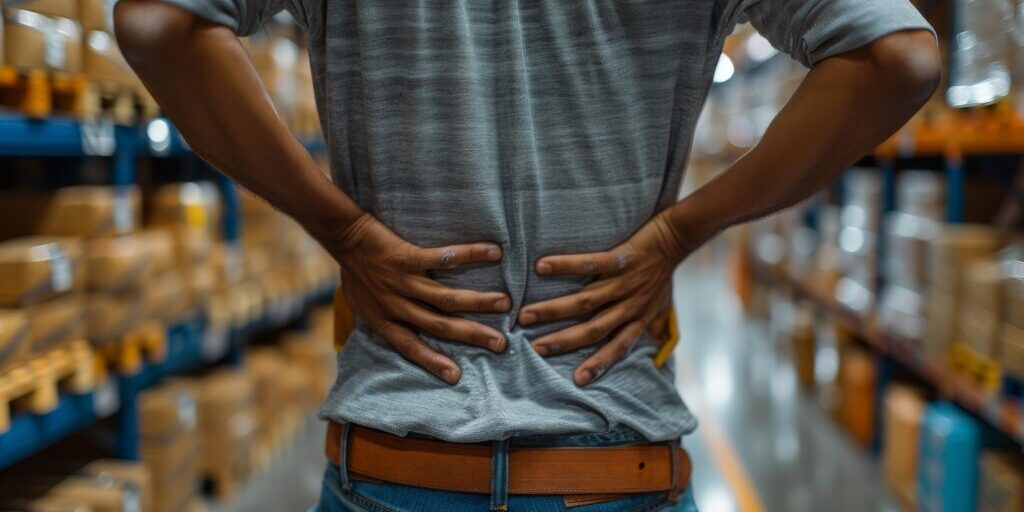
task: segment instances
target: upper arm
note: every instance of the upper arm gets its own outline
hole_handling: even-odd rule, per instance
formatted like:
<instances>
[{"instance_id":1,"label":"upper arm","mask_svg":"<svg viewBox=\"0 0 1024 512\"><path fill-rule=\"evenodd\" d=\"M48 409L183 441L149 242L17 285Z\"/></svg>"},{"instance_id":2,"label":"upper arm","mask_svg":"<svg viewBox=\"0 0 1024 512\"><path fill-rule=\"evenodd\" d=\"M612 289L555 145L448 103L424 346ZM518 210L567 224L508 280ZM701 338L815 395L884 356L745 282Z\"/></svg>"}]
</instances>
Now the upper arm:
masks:
<instances>
[{"instance_id":1,"label":"upper arm","mask_svg":"<svg viewBox=\"0 0 1024 512\"><path fill-rule=\"evenodd\" d=\"M296 21L301 25L305 25L304 9L299 0L133 0L119 0L114 12L122 11L121 4L148 4L163 3L167 6L174 6L202 20L227 27L239 36L248 36L255 32L274 15L286 8L295 15ZM115 26L140 23L144 24L142 13L131 16L132 20L125 20L124 14L115 16ZM159 11L161 16L175 16L166 14L170 9L155 7L149 7L154 11ZM137 10L134 7L127 10Z\"/></svg>"},{"instance_id":2,"label":"upper arm","mask_svg":"<svg viewBox=\"0 0 1024 512\"><path fill-rule=\"evenodd\" d=\"M887 35L902 31L919 30L933 31L931 27L919 12L906 0L741 0L740 12L741 18L747 18L755 28L777 48L805 65L810 67L827 58L861 48Z\"/></svg>"}]
</instances>

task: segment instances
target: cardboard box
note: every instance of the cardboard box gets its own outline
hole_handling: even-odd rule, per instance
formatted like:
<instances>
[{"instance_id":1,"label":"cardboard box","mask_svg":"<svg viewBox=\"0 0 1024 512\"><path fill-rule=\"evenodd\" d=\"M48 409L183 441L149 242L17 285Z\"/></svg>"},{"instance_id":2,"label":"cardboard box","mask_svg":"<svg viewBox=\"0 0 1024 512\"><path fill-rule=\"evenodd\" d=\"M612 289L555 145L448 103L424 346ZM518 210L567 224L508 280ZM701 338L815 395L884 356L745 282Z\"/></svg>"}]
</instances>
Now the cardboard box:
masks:
<instances>
[{"instance_id":1,"label":"cardboard box","mask_svg":"<svg viewBox=\"0 0 1024 512\"><path fill-rule=\"evenodd\" d=\"M82 46L81 29L75 21L66 18L52 17L21 9L4 8L3 12L4 24L3 36L4 62L8 65L20 69L49 69L76 73L81 71L82 63Z\"/></svg>"},{"instance_id":2,"label":"cardboard box","mask_svg":"<svg viewBox=\"0 0 1024 512\"><path fill-rule=\"evenodd\" d=\"M1000 322L999 315L992 311L984 310L973 306L969 303L964 305L958 315L960 326L959 340L974 348L979 353L988 357L996 357L998 352L998 343L1002 322Z\"/></svg>"},{"instance_id":3,"label":"cardboard box","mask_svg":"<svg viewBox=\"0 0 1024 512\"><path fill-rule=\"evenodd\" d=\"M24 508L29 512L95 512L95 509L72 498L60 495L47 494L28 503Z\"/></svg>"},{"instance_id":4,"label":"cardboard box","mask_svg":"<svg viewBox=\"0 0 1024 512\"><path fill-rule=\"evenodd\" d=\"M133 234L112 237L103 237L91 240L86 245L86 275L89 290L111 292L139 291L150 282L153 271L151 260L152 252L146 245L150 238Z\"/></svg>"},{"instance_id":5,"label":"cardboard box","mask_svg":"<svg viewBox=\"0 0 1024 512\"><path fill-rule=\"evenodd\" d=\"M82 246L76 239L57 237L24 237L0 243L0 307L16 307L30 305L80 288L84 282L84 268L81 264L82 260Z\"/></svg>"},{"instance_id":6,"label":"cardboard box","mask_svg":"<svg viewBox=\"0 0 1024 512\"><path fill-rule=\"evenodd\" d=\"M838 381L840 393L840 401L839 418L853 438L864 445L870 445L873 439L874 425L875 397L874 393L875 381L875 364L869 355L858 349L848 348L842 352L840 360L840 368Z\"/></svg>"},{"instance_id":7,"label":"cardboard box","mask_svg":"<svg viewBox=\"0 0 1024 512\"><path fill-rule=\"evenodd\" d=\"M73 0L6 0L5 7L30 11L49 16L73 19L78 19L80 15L79 4Z\"/></svg>"},{"instance_id":8,"label":"cardboard box","mask_svg":"<svg viewBox=\"0 0 1024 512\"><path fill-rule=\"evenodd\" d=\"M163 273L151 279L141 292L144 312L142 317L153 318L163 321L166 325L172 325L180 321L182 317L188 310L188 301L186 295L185 285L180 274L172 271Z\"/></svg>"},{"instance_id":9,"label":"cardboard box","mask_svg":"<svg viewBox=\"0 0 1024 512\"><path fill-rule=\"evenodd\" d=\"M151 511L153 506L150 477L148 470L143 463L118 460L100 460L92 461L80 470L81 474L101 479L107 478L133 485L138 492L141 511Z\"/></svg>"},{"instance_id":10,"label":"cardboard box","mask_svg":"<svg viewBox=\"0 0 1024 512\"><path fill-rule=\"evenodd\" d=\"M154 194L151 201L152 205L149 219L153 225L162 226L181 226L208 231L212 234L219 232L221 215L220 194L216 186L211 182L186 182L161 186Z\"/></svg>"},{"instance_id":11,"label":"cardboard box","mask_svg":"<svg viewBox=\"0 0 1024 512\"><path fill-rule=\"evenodd\" d=\"M29 353L29 346L27 342L29 327L28 318L24 311L12 310L0 310L0 371L25 359Z\"/></svg>"},{"instance_id":12,"label":"cardboard box","mask_svg":"<svg viewBox=\"0 0 1024 512\"><path fill-rule=\"evenodd\" d=\"M172 234L166 230L162 229L145 229L133 234L134 237L142 247L145 252L150 263L151 271L155 274L162 274L175 268L175 243Z\"/></svg>"},{"instance_id":13,"label":"cardboard box","mask_svg":"<svg viewBox=\"0 0 1024 512\"><path fill-rule=\"evenodd\" d=\"M98 347L119 340L130 330L138 325L143 319L145 305L140 295L132 293L124 294L93 293L86 296L85 307L87 323L87 336L91 344Z\"/></svg>"},{"instance_id":14,"label":"cardboard box","mask_svg":"<svg viewBox=\"0 0 1024 512\"><path fill-rule=\"evenodd\" d=\"M81 296L77 294L69 294L23 308L29 319L29 332L27 342L30 352L34 355L59 347L69 342L84 339L86 334L85 316Z\"/></svg>"},{"instance_id":15,"label":"cardboard box","mask_svg":"<svg viewBox=\"0 0 1024 512\"><path fill-rule=\"evenodd\" d=\"M40 232L47 235L74 236L89 238L126 234L135 230L139 224L140 195L136 187L75 186L59 189L50 202L47 213L40 226Z\"/></svg>"},{"instance_id":16,"label":"cardboard box","mask_svg":"<svg viewBox=\"0 0 1024 512\"><path fill-rule=\"evenodd\" d=\"M134 74L120 52L112 34L102 30L94 30L87 33L86 42L84 48L83 69L84 73L90 80L103 84L113 84L119 86L128 87L134 84Z\"/></svg>"},{"instance_id":17,"label":"cardboard box","mask_svg":"<svg viewBox=\"0 0 1024 512\"><path fill-rule=\"evenodd\" d=\"M970 263L978 261L992 261L996 253L1005 244L1005 238L998 230L990 226L965 224L961 225L947 225L942 226L929 255L929 286L931 291L941 287L956 296L963 292L964 278Z\"/></svg>"},{"instance_id":18,"label":"cardboard box","mask_svg":"<svg viewBox=\"0 0 1024 512\"><path fill-rule=\"evenodd\" d=\"M113 34L113 25L112 21L113 7L114 2L106 0L81 0L79 3L79 17L81 26L84 31L88 32L96 30L103 30Z\"/></svg>"},{"instance_id":19,"label":"cardboard box","mask_svg":"<svg viewBox=\"0 0 1024 512\"><path fill-rule=\"evenodd\" d=\"M194 430L198 424L198 411L194 392L187 386L175 380L156 387L148 389L141 393L139 406L140 414L140 435L144 438L159 438L172 437L184 431Z\"/></svg>"},{"instance_id":20,"label":"cardboard box","mask_svg":"<svg viewBox=\"0 0 1024 512\"><path fill-rule=\"evenodd\" d=\"M999 359L1004 372L1009 375L1019 379L1024 379L1024 329L1008 324L1004 324L1002 333Z\"/></svg>"},{"instance_id":21,"label":"cardboard box","mask_svg":"<svg viewBox=\"0 0 1024 512\"><path fill-rule=\"evenodd\" d=\"M49 493L69 498L88 505L98 512L136 512L140 510L139 492L132 485L110 479L105 479L73 476L66 479L52 489Z\"/></svg>"},{"instance_id":22,"label":"cardboard box","mask_svg":"<svg viewBox=\"0 0 1024 512\"><path fill-rule=\"evenodd\" d=\"M896 495L908 510L916 509L915 491L916 487L920 429L925 407L925 402L918 391L908 386L895 384L886 392L885 405L885 418L882 462L887 482Z\"/></svg>"},{"instance_id":23,"label":"cardboard box","mask_svg":"<svg viewBox=\"0 0 1024 512\"><path fill-rule=\"evenodd\" d=\"M985 452L980 460L978 505L977 512L1019 512L1024 509L1024 459L1019 454L994 452Z\"/></svg>"},{"instance_id":24,"label":"cardboard box","mask_svg":"<svg viewBox=\"0 0 1024 512\"><path fill-rule=\"evenodd\" d=\"M981 260L968 263L965 275L965 281L964 285L966 304L978 310L985 310L997 315L1002 309L1002 296L1000 286L1001 279L999 265L994 261Z\"/></svg>"}]
</instances>

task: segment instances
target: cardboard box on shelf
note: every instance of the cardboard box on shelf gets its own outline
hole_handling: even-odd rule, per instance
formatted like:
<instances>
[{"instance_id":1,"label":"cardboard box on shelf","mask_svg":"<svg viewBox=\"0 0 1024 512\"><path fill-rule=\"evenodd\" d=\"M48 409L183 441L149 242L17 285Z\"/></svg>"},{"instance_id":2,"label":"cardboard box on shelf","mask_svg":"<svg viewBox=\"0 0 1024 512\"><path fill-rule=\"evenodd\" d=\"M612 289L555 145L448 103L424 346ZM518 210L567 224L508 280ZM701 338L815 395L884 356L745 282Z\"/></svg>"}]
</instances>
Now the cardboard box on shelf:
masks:
<instances>
[{"instance_id":1,"label":"cardboard box on shelf","mask_svg":"<svg viewBox=\"0 0 1024 512\"><path fill-rule=\"evenodd\" d=\"M86 275L89 289L93 291L113 292L138 291L148 284L153 272L151 250L146 247L149 238L131 234L111 237L103 237L91 240L86 245Z\"/></svg>"},{"instance_id":2,"label":"cardboard box on shelf","mask_svg":"<svg viewBox=\"0 0 1024 512\"><path fill-rule=\"evenodd\" d=\"M1024 329L1008 324L1004 324L1002 333L999 356L999 360L1003 371L1007 374L1018 379L1024 379Z\"/></svg>"},{"instance_id":3,"label":"cardboard box on shelf","mask_svg":"<svg viewBox=\"0 0 1024 512\"><path fill-rule=\"evenodd\" d=\"M95 512L94 508L75 499L60 495L47 494L23 505L27 512Z\"/></svg>"},{"instance_id":4,"label":"cardboard box on shelf","mask_svg":"<svg viewBox=\"0 0 1024 512\"><path fill-rule=\"evenodd\" d=\"M946 224L942 226L929 254L929 290L943 289L954 295L963 294L966 273L970 263L978 261L991 261L1005 243L1004 235L993 227L973 224L953 225Z\"/></svg>"},{"instance_id":5,"label":"cardboard box on shelf","mask_svg":"<svg viewBox=\"0 0 1024 512\"><path fill-rule=\"evenodd\" d=\"M154 226L180 226L207 231L211 235L218 233L220 228L221 211L220 196L216 186L211 182L186 182L160 186L152 196L149 220Z\"/></svg>"},{"instance_id":6,"label":"cardboard box on shelf","mask_svg":"<svg viewBox=\"0 0 1024 512\"><path fill-rule=\"evenodd\" d=\"M40 232L47 235L72 236L91 238L129 233L137 229L141 199L137 188L133 186L123 187L93 186L73 186L59 189L50 200L48 210L40 226Z\"/></svg>"},{"instance_id":7,"label":"cardboard box on shelf","mask_svg":"<svg viewBox=\"0 0 1024 512\"><path fill-rule=\"evenodd\" d=\"M30 352L34 355L62 346L69 342L84 339L86 334L86 330L84 310L80 294L74 293L47 300L43 302L37 303L23 309L28 317L29 325L28 337L26 341Z\"/></svg>"},{"instance_id":8,"label":"cardboard box on shelf","mask_svg":"<svg viewBox=\"0 0 1024 512\"><path fill-rule=\"evenodd\" d=\"M1001 278L1000 267L994 260L980 260L969 263L966 269L964 286L966 305L976 309L988 311L998 316L1003 309L1002 304L1002 295L1000 287Z\"/></svg>"},{"instance_id":9,"label":"cardboard box on shelf","mask_svg":"<svg viewBox=\"0 0 1024 512\"><path fill-rule=\"evenodd\" d=\"M214 290L215 278L213 267L207 262L193 265L182 270L182 276L186 285L187 306L202 308L208 307Z\"/></svg>"},{"instance_id":10,"label":"cardboard box on shelf","mask_svg":"<svg viewBox=\"0 0 1024 512\"><path fill-rule=\"evenodd\" d=\"M109 293L91 293L86 296L85 305L87 325L87 336L91 344L100 348L110 343L119 341L127 332L138 325L143 319L145 305L140 294L134 293L117 294Z\"/></svg>"},{"instance_id":11,"label":"cardboard box on shelf","mask_svg":"<svg viewBox=\"0 0 1024 512\"><path fill-rule=\"evenodd\" d=\"M905 509L911 510L916 509L915 490L917 482L919 438L925 403L919 392L911 387L897 384L890 387L885 396L885 418L882 462L887 482L894 493L903 504Z\"/></svg>"},{"instance_id":12,"label":"cardboard box on shelf","mask_svg":"<svg viewBox=\"0 0 1024 512\"><path fill-rule=\"evenodd\" d=\"M151 271L155 274L161 274L175 268L175 243L172 234L166 230L162 229L150 229L146 228L132 235L142 247L150 263Z\"/></svg>"},{"instance_id":13,"label":"cardboard box on shelf","mask_svg":"<svg viewBox=\"0 0 1024 512\"><path fill-rule=\"evenodd\" d=\"M82 263L82 248L79 240L63 237L23 237L0 243L0 307L16 307L30 305L81 288L85 275Z\"/></svg>"},{"instance_id":14,"label":"cardboard box on shelf","mask_svg":"<svg viewBox=\"0 0 1024 512\"><path fill-rule=\"evenodd\" d=\"M200 442L198 426L198 411L194 394L188 386L178 381L172 381L147 390L140 395L140 455L150 474L156 512L176 512L184 501L196 493L199 479L198 466L200 455Z\"/></svg>"},{"instance_id":15,"label":"cardboard box on shelf","mask_svg":"<svg viewBox=\"0 0 1024 512\"><path fill-rule=\"evenodd\" d=\"M11 0L6 3L6 7L29 11L49 16L72 19L78 19L80 15L79 5L78 2L71 0Z\"/></svg>"},{"instance_id":16,"label":"cardboard box on shelf","mask_svg":"<svg viewBox=\"0 0 1024 512\"><path fill-rule=\"evenodd\" d=\"M102 30L93 30L86 33L83 62L83 72L91 81L102 84L111 84L129 89L133 85L135 76L121 54L112 34Z\"/></svg>"},{"instance_id":17,"label":"cardboard box on shelf","mask_svg":"<svg viewBox=\"0 0 1024 512\"><path fill-rule=\"evenodd\" d=\"M980 463L979 480L979 490L977 512L1020 512L1024 507L1024 460L1019 453L992 452L985 452L982 456Z\"/></svg>"},{"instance_id":18,"label":"cardboard box on shelf","mask_svg":"<svg viewBox=\"0 0 1024 512\"><path fill-rule=\"evenodd\" d=\"M113 34L112 13L114 2L107 0L82 0L79 2L80 22L84 31L104 30Z\"/></svg>"},{"instance_id":19,"label":"cardboard box on shelf","mask_svg":"<svg viewBox=\"0 0 1024 512\"><path fill-rule=\"evenodd\" d=\"M27 342L29 328L28 317L24 311L12 310L0 310L0 371L18 363L26 358L29 352L29 346Z\"/></svg>"},{"instance_id":20,"label":"cardboard box on shelf","mask_svg":"<svg viewBox=\"0 0 1024 512\"><path fill-rule=\"evenodd\" d=\"M873 439L874 428L875 380L875 365L870 356L862 350L849 347L843 350L840 360L840 367L838 380L840 396L839 419L846 427L851 436L863 445L870 445Z\"/></svg>"},{"instance_id":21,"label":"cardboard box on shelf","mask_svg":"<svg viewBox=\"0 0 1024 512\"><path fill-rule=\"evenodd\" d=\"M98 512L135 512L140 510L139 494L137 489L132 485L125 482L109 479L78 476L71 476L64 480L50 491L50 494L66 497L88 505Z\"/></svg>"},{"instance_id":22,"label":"cardboard box on shelf","mask_svg":"<svg viewBox=\"0 0 1024 512\"><path fill-rule=\"evenodd\" d=\"M139 496L140 511L151 511L153 506L151 488L150 475L144 464L137 462L118 460L101 459L90 462L79 471L82 474L101 479L107 478L130 484L136 488Z\"/></svg>"},{"instance_id":23,"label":"cardboard box on shelf","mask_svg":"<svg viewBox=\"0 0 1024 512\"><path fill-rule=\"evenodd\" d=\"M958 337L960 341L970 346L982 355L992 358L997 356L1000 330L1002 326L999 316L995 312L974 307L972 303L965 303L958 315L959 319L960 331Z\"/></svg>"},{"instance_id":24,"label":"cardboard box on shelf","mask_svg":"<svg viewBox=\"0 0 1024 512\"><path fill-rule=\"evenodd\" d=\"M23 9L5 8L3 12L3 39L4 61L7 65L20 69L43 69L76 73L81 70L82 60L82 42L80 25L72 19L44 15Z\"/></svg>"},{"instance_id":25,"label":"cardboard box on shelf","mask_svg":"<svg viewBox=\"0 0 1024 512\"><path fill-rule=\"evenodd\" d=\"M172 271L163 273L151 279L147 285L142 289L141 296L144 311L143 317L161 320L166 325L172 325L178 322L188 311L188 303L185 285L179 273Z\"/></svg>"}]
</instances>

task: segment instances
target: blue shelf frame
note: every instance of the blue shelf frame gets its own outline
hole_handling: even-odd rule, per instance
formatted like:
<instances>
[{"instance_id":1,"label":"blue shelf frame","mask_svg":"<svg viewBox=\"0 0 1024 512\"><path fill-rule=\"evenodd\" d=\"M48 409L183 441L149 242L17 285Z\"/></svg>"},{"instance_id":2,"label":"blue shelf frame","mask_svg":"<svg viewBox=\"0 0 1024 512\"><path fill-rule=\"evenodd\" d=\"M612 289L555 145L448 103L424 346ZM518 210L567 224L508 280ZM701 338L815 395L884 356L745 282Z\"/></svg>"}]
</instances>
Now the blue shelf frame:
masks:
<instances>
[{"instance_id":1,"label":"blue shelf frame","mask_svg":"<svg viewBox=\"0 0 1024 512\"><path fill-rule=\"evenodd\" d=\"M145 364L136 374L112 376L116 390L117 409L97 414L98 391L84 394L61 393L56 410L46 414L16 413L12 418L10 429L0 434L0 471L62 439L93 424L98 420L113 414L116 431L113 448L120 458L138 460L139 422L138 398L142 391L162 381L165 377L180 374L222 361L240 366L245 346L255 335L293 323L299 323L313 305L330 303L335 288L331 282L302 299L301 308L288 318L273 318L268 314L246 325L230 329L224 333L226 342L217 353L204 352L204 341L208 334L205 318L194 317L168 329L168 353L163 361ZM110 184L116 186L129 186L136 183L136 158L166 158L199 159L169 120L160 118L143 125L115 126L111 122L86 123L70 118L32 119L9 113L0 113L0 157L102 157L111 159ZM223 232L228 243L238 244L242 231L239 199L236 184L225 176L219 175L217 182L223 198ZM322 154L327 148L322 138L302 142L311 154ZM155 127L154 135L167 134L157 143L150 139L149 128L152 122L167 124Z\"/></svg>"}]
</instances>

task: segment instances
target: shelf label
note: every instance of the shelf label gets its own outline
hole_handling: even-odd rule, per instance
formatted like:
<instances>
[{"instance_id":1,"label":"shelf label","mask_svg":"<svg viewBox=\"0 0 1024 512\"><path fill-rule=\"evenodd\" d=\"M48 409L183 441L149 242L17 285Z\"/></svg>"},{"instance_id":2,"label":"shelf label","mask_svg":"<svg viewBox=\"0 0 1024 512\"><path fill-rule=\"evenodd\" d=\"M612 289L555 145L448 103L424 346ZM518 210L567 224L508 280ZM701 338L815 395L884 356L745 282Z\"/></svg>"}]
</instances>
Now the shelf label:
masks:
<instances>
[{"instance_id":1,"label":"shelf label","mask_svg":"<svg viewBox=\"0 0 1024 512\"><path fill-rule=\"evenodd\" d=\"M113 155L116 149L116 142L113 121L107 117L102 119L82 121L80 125L81 140L83 153L89 156L109 156Z\"/></svg>"},{"instance_id":2,"label":"shelf label","mask_svg":"<svg viewBox=\"0 0 1024 512\"><path fill-rule=\"evenodd\" d=\"M93 399L93 406L94 414L99 418L103 418L109 416L118 410L120 404L119 399L118 387L116 379L107 378L106 381L99 385L94 392Z\"/></svg>"}]
</instances>

